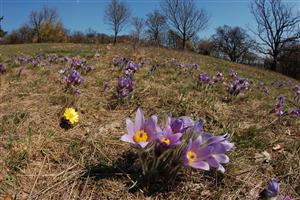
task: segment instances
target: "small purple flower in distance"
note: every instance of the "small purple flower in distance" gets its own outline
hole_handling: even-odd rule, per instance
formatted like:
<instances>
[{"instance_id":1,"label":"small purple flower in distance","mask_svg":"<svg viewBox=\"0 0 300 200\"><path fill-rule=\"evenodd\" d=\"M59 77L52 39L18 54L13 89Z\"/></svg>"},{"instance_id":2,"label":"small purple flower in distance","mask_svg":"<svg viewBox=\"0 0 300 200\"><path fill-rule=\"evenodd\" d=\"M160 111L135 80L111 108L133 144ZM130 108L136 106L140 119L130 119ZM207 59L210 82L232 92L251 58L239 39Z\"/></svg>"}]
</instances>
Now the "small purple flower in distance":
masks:
<instances>
[{"instance_id":1,"label":"small purple flower in distance","mask_svg":"<svg viewBox=\"0 0 300 200\"><path fill-rule=\"evenodd\" d=\"M275 179L271 179L271 180L268 184L267 190L268 192L269 197L276 197L279 193L279 184Z\"/></svg>"},{"instance_id":2,"label":"small purple flower in distance","mask_svg":"<svg viewBox=\"0 0 300 200\"><path fill-rule=\"evenodd\" d=\"M228 84L227 88L227 92L232 95L238 95L241 91L245 91L249 89L249 85L250 85L247 79L240 77L236 77L234 82Z\"/></svg>"},{"instance_id":3,"label":"small purple flower in distance","mask_svg":"<svg viewBox=\"0 0 300 200\"><path fill-rule=\"evenodd\" d=\"M296 96L300 96L300 85L296 85L293 89L293 91L294 91Z\"/></svg>"},{"instance_id":4,"label":"small purple flower in distance","mask_svg":"<svg viewBox=\"0 0 300 200\"><path fill-rule=\"evenodd\" d=\"M121 68L126 65L129 61L129 59L125 57L119 56L115 57L114 57L112 61L112 63L115 67L119 67Z\"/></svg>"},{"instance_id":5,"label":"small purple flower in distance","mask_svg":"<svg viewBox=\"0 0 300 200\"><path fill-rule=\"evenodd\" d=\"M298 117L300 114L300 109L296 108L297 109L293 109L291 112L291 115L295 117Z\"/></svg>"},{"instance_id":6,"label":"small purple flower in distance","mask_svg":"<svg viewBox=\"0 0 300 200\"><path fill-rule=\"evenodd\" d=\"M124 70L125 74L130 76L130 75L134 74L138 69L139 67L140 66L132 61L129 61L125 67Z\"/></svg>"},{"instance_id":7,"label":"small purple flower in distance","mask_svg":"<svg viewBox=\"0 0 300 200\"><path fill-rule=\"evenodd\" d=\"M191 69L196 70L200 69L200 66L198 64L194 63L195 64L191 64L190 67Z\"/></svg>"},{"instance_id":8,"label":"small purple flower in distance","mask_svg":"<svg viewBox=\"0 0 300 200\"><path fill-rule=\"evenodd\" d=\"M17 62L18 61L22 64L26 64L30 62L31 62L32 58L31 56L18 56L17 58Z\"/></svg>"},{"instance_id":9,"label":"small purple flower in distance","mask_svg":"<svg viewBox=\"0 0 300 200\"><path fill-rule=\"evenodd\" d=\"M69 75L69 76L65 78L66 81L68 85L78 85L82 83L83 81L83 79L80 75L76 70L73 70Z\"/></svg>"},{"instance_id":10,"label":"small purple flower in distance","mask_svg":"<svg viewBox=\"0 0 300 200\"><path fill-rule=\"evenodd\" d=\"M36 58L34 59L32 59L31 63L33 67L37 67L40 63L40 60Z\"/></svg>"},{"instance_id":11,"label":"small purple flower in distance","mask_svg":"<svg viewBox=\"0 0 300 200\"><path fill-rule=\"evenodd\" d=\"M278 104L277 102L274 106L274 109L273 109L276 115L278 116L282 116L286 114L286 111L283 111L284 104L284 100L285 101L283 96L280 96L279 99Z\"/></svg>"},{"instance_id":12,"label":"small purple flower in distance","mask_svg":"<svg viewBox=\"0 0 300 200\"><path fill-rule=\"evenodd\" d=\"M58 59L58 56L55 54L49 54L48 57L49 63L57 63Z\"/></svg>"},{"instance_id":13,"label":"small purple flower in distance","mask_svg":"<svg viewBox=\"0 0 300 200\"><path fill-rule=\"evenodd\" d=\"M7 68L5 64L0 64L0 74L3 74L7 72Z\"/></svg>"},{"instance_id":14,"label":"small purple flower in distance","mask_svg":"<svg viewBox=\"0 0 300 200\"><path fill-rule=\"evenodd\" d=\"M213 82L210 78L208 74L200 74L199 77L200 82L207 84L213 84Z\"/></svg>"},{"instance_id":15,"label":"small purple flower in distance","mask_svg":"<svg viewBox=\"0 0 300 200\"><path fill-rule=\"evenodd\" d=\"M86 60L82 59L72 58L70 61L69 65L71 65L69 66L77 70L82 69L86 63Z\"/></svg>"},{"instance_id":16,"label":"small purple flower in distance","mask_svg":"<svg viewBox=\"0 0 300 200\"><path fill-rule=\"evenodd\" d=\"M238 75L237 72L236 72L232 70L230 70L229 75L233 78L237 78Z\"/></svg>"},{"instance_id":17,"label":"small purple flower in distance","mask_svg":"<svg viewBox=\"0 0 300 200\"><path fill-rule=\"evenodd\" d=\"M219 82L223 80L223 78L224 78L222 73L221 72L217 72L216 76L214 80L215 82Z\"/></svg>"},{"instance_id":18,"label":"small purple flower in distance","mask_svg":"<svg viewBox=\"0 0 300 200\"><path fill-rule=\"evenodd\" d=\"M124 98L128 96L131 91L132 93L133 89L133 83L132 79L128 76L124 76L118 79L117 91L119 96L119 97Z\"/></svg>"}]
</instances>

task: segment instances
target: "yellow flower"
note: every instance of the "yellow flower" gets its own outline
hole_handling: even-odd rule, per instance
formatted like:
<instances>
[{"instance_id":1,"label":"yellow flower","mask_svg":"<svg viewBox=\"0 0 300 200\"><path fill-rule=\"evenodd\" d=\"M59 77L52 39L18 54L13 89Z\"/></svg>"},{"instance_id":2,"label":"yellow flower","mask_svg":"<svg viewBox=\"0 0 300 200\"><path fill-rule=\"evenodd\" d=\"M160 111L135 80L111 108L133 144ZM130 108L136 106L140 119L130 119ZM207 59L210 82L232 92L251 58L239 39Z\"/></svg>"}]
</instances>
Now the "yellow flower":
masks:
<instances>
[{"instance_id":1,"label":"yellow flower","mask_svg":"<svg viewBox=\"0 0 300 200\"><path fill-rule=\"evenodd\" d=\"M65 113L64 111L64 116L66 120L68 120L71 124L75 124L74 123L79 121L79 117L78 112L76 112L74 108L66 108Z\"/></svg>"}]
</instances>

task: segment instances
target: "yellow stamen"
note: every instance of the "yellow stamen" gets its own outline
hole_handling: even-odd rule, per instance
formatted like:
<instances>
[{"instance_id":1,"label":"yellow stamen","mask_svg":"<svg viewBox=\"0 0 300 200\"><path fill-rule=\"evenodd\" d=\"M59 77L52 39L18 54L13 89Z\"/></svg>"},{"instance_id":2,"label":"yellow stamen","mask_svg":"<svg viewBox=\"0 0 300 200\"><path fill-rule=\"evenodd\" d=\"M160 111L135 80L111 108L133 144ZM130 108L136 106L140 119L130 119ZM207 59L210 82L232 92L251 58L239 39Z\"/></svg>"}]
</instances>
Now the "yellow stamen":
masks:
<instances>
[{"instance_id":1,"label":"yellow stamen","mask_svg":"<svg viewBox=\"0 0 300 200\"><path fill-rule=\"evenodd\" d=\"M197 154L196 153L192 151L188 151L187 154L187 158L190 165L196 161L197 159Z\"/></svg>"},{"instance_id":2,"label":"yellow stamen","mask_svg":"<svg viewBox=\"0 0 300 200\"><path fill-rule=\"evenodd\" d=\"M138 130L140 131L136 131L134 135L134 141L137 142L147 142L149 138L148 134L143 130Z\"/></svg>"},{"instance_id":3,"label":"yellow stamen","mask_svg":"<svg viewBox=\"0 0 300 200\"><path fill-rule=\"evenodd\" d=\"M170 145L170 140L164 137L160 140L163 144L164 142L166 145Z\"/></svg>"}]
</instances>

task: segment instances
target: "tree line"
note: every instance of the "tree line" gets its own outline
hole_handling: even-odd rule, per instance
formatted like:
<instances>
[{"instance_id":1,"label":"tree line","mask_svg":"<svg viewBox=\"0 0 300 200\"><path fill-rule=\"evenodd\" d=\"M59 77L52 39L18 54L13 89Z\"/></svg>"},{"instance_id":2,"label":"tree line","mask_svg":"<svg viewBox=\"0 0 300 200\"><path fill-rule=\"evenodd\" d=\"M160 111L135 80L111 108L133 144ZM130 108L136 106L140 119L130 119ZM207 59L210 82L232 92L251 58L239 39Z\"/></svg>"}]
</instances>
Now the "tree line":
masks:
<instances>
[{"instance_id":1,"label":"tree line","mask_svg":"<svg viewBox=\"0 0 300 200\"><path fill-rule=\"evenodd\" d=\"M233 27L226 25L218 27L215 32L209 39L201 40L198 35L200 32L205 30L209 24L210 18L208 13L203 9L198 7L194 0L163 0L160 5L160 9L148 13L144 18L132 15L131 9L125 1L119 0L111 0L106 6L103 18L104 22L111 28L112 32L111 36L90 29L85 32L71 32L65 28L59 17L57 10L53 8L45 7L38 11L32 11L29 15L28 22L18 29L13 31L8 34L2 30L0 25L0 39L4 43L57 42L92 43L103 43L132 42L135 49L140 43L184 50L192 50L205 55L208 55L236 62L254 65L261 65L274 71L278 71L295 77L300 75L299 63L300 47L299 41L300 37L300 15L293 10L293 5L283 2L283 0L251 0L251 6L250 11L255 19L256 25L255 29L246 30L240 27ZM125 28L131 27L131 32L127 35L120 35ZM249 32L256 37L250 37Z\"/></svg>"}]
</instances>

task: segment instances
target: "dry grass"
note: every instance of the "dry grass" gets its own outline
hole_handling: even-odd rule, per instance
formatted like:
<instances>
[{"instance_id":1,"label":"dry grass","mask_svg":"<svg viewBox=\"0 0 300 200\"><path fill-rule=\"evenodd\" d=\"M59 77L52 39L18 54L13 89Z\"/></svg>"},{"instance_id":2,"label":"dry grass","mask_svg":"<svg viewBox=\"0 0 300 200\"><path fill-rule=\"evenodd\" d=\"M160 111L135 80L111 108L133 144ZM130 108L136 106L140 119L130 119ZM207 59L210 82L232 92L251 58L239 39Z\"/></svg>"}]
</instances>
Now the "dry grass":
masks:
<instances>
[{"instance_id":1,"label":"dry grass","mask_svg":"<svg viewBox=\"0 0 300 200\"><path fill-rule=\"evenodd\" d=\"M62 55L77 55L88 58L88 63L95 66L95 70L83 76L86 81L79 95L72 95L65 92L63 82L58 73L63 65L49 65L37 68L26 66L24 73L19 79L17 75L19 66L12 66L7 74L0 76L0 140L0 199L8 195L17 199L82 199L244 199L254 200L272 176L280 180L282 194L289 194L296 199L300 197L300 119L290 118L279 119L269 112L280 93L291 100L292 94L291 87L299 82L275 73L186 52L152 48L141 48L139 52L132 52L130 45L113 47L88 45L58 44L43 44L39 45L24 45L2 46L0 60L11 63L10 57L21 53L28 54L35 52L57 52ZM158 192L149 196L141 189L131 193L130 187L135 183L134 176L127 173L129 167L125 155L130 159L131 146L120 141L120 137L125 131L125 118L131 116L138 106L143 108L147 115L157 113L160 118L171 111L174 116L185 115L205 119L207 123L205 129L220 134L226 132L231 134L237 148L230 154L231 162L226 167L226 171L224 175L214 171L209 173L195 170L185 170L181 172L174 188L167 191ZM132 99L128 104L118 105L112 110L112 96L115 91L114 86L121 72L109 64L115 55L125 55L136 60L145 55L161 65L153 76L147 76L148 65L135 74L135 88ZM204 72L213 75L219 70L227 76L231 68L253 82L250 91L233 102L224 103L225 83L206 90L196 88L197 75ZM66 106L72 106L78 109L80 114L80 123L72 129L66 131L60 128L59 119ZM165 63L173 57L188 63L198 63L202 69L191 72L183 72ZM87 176L87 170L98 166L106 166L107 174L103 177ZM269 152L272 159L265 163L255 158L255 153ZM257 89L260 81L264 82L270 90L269 95ZM112 87L105 92L101 92L103 80L109 80ZM287 84L281 88L271 84L275 81L282 81ZM282 146L281 150L272 150L278 144ZM92 57L96 53L100 53L100 59ZM118 168L118 173L108 171Z\"/></svg>"}]
</instances>

